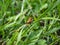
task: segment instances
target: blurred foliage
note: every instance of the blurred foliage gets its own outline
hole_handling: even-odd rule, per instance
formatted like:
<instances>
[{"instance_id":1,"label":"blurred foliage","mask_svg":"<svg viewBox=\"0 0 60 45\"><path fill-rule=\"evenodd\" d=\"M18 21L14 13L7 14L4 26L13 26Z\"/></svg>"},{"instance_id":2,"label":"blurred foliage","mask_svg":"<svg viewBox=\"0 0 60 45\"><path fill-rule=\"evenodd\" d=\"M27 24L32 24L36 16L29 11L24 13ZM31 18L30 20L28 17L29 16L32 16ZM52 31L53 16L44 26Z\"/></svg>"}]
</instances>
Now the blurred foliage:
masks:
<instances>
[{"instance_id":1,"label":"blurred foliage","mask_svg":"<svg viewBox=\"0 0 60 45\"><path fill-rule=\"evenodd\" d=\"M60 0L0 0L0 45L60 45ZM29 20L30 16L32 19ZM27 23L27 21L29 22L31 23Z\"/></svg>"}]
</instances>

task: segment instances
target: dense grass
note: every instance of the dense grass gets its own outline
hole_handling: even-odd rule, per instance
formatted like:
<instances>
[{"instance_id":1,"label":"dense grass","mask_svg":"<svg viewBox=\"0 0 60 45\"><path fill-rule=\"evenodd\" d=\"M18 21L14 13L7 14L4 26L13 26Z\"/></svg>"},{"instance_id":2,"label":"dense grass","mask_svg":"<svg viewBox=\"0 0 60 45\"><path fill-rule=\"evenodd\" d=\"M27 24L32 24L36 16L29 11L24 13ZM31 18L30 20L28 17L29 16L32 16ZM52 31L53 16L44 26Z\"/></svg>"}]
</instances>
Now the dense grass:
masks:
<instances>
[{"instance_id":1,"label":"dense grass","mask_svg":"<svg viewBox=\"0 0 60 45\"><path fill-rule=\"evenodd\" d=\"M0 45L60 45L60 0L0 0Z\"/></svg>"}]
</instances>

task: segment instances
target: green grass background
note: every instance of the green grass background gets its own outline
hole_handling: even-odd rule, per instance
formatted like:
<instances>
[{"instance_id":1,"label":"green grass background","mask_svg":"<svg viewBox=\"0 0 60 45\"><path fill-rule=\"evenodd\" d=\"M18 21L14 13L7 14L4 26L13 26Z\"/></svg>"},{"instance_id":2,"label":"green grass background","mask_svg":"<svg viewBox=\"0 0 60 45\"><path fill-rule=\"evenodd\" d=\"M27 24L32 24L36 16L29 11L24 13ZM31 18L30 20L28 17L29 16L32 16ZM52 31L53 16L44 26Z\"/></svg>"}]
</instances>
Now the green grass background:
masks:
<instances>
[{"instance_id":1,"label":"green grass background","mask_svg":"<svg viewBox=\"0 0 60 45\"><path fill-rule=\"evenodd\" d=\"M0 45L60 45L60 0L0 0ZM29 17L32 17L33 21L29 24L27 26L26 22L28 21Z\"/></svg>"}]
</instances>

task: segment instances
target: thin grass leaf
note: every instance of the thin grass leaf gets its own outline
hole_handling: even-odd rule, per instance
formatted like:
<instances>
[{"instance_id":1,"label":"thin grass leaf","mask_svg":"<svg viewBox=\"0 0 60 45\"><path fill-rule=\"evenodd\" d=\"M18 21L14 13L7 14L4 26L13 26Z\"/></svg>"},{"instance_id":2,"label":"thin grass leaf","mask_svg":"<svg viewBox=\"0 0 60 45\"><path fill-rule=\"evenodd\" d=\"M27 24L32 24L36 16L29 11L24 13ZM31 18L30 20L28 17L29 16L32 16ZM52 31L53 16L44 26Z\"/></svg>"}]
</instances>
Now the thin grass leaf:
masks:
<instances>
[{"instance_id":1,"label":"thin grass leaf","mask_svg":"<svg viewBox=\"0 0 60 45\"><path fill-rule=\"evenodd\" d=\"M55 28L49 30L46 34L50 34L55 32L59 30L60 29L60 25L59 27L55 27Z\"/></svg>"},{"instance_id":2,"label":"thin grass leaf","mask_svg":"<svg viewBox=\"0 0 60 45\"><path fill-rule=\"evenodd\" d=\"M41 19L46 20L55 20L60 21L60 19L52 17L45 17Z\"/></svg>"}]
</instances>

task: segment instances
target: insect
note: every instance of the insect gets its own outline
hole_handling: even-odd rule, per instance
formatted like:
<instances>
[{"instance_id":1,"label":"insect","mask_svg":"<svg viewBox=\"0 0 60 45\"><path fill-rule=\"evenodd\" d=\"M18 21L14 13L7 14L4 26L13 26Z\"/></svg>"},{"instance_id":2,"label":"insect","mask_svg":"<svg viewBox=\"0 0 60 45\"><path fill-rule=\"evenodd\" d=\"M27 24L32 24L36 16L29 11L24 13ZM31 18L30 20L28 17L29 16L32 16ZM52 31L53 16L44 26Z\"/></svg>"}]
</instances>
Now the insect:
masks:
<instances>
[{"instance_id":1,"label":"insect","mask_svg":"<svg viewBox=\"0 0 60 45\"><path fill-rule=\"evenodd\" d=\"M32 23L33 19L34 18L30 17L29 18L26 23L28 24Z\"/></svg>"}]
</instances>

